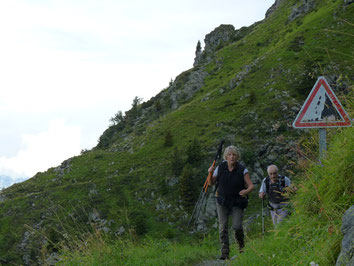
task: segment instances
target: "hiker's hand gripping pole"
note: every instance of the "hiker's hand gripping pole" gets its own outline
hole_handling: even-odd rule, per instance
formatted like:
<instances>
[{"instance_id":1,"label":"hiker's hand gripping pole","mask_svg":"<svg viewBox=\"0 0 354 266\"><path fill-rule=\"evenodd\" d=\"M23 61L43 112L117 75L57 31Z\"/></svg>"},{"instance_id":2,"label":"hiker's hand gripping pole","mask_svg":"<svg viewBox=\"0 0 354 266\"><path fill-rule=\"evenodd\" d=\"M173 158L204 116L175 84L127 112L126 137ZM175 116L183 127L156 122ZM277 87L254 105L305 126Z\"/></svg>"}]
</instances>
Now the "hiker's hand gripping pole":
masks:
<instances>
[{"instance_id":1,"label":"hiker's hand gripping pole","mask_svg":"<svg viewBox=\"0 0 354 266\"><path fill-rule=\"evenodd\" d=\"M209 171L208 175L203 187L203 191L206 193L208 189L211 184L211 179L214 171L210 171ZM221 142L218 149L217 153L211 167L211 169L215 170L214 169L215 165L217 160L221 157L222 147L224 143L224 141L221 141Z\"/></svg>"},{"instance_id":2,"label":"hiker's hand gripping pole","mask_svg":"<svg viewBox=\"0 0 354 266\"><path fill-rule=\"evenodd\" d=\"M211 167L208 169L210 169L207 177L203 186L203 191L206 193L208 189L208 188L211 184L212 183L211 181L213 174L213 173L215 169L216 160L214 160Z\"/></svg>"}]
</instances>

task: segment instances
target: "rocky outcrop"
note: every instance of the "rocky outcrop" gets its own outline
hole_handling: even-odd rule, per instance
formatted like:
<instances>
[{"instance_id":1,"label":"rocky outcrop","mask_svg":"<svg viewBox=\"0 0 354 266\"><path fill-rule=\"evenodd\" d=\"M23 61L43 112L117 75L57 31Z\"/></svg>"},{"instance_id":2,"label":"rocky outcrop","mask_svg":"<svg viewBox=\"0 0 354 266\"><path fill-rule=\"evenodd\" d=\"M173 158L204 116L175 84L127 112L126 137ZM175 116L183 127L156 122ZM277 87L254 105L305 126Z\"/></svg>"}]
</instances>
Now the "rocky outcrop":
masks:
<instances>
[{"instance_id":1,"label":"rocky outcrop","mask_svg":"<svg viewBox=\"0 0 354 266\"><path fill-rule=\"evenodd\" d=\"M286 0L276 0L274 4L266 11L265 17L267 18L278 8L281 3L285 1Z\"/></svg>"},{"instance_id":2,"label":"rocky outcrop","mask_svg":"<svg viewBox=\"0 0 354 266\"><path fill-rule=\"evenodd\" d=\"M315 6L315 1L313 0L302 0L302 4L299 6L293 7L288 19L290 21L292 21L297 18L313 10ZM266 18L270 17L270 16L282 3L286 1L287 0L276 0L274 4L268 9L265 15ZM351 1L353 0L349 0L347 1ZM347 0L343 0L345 1Z\"/></svg>"},{"instance_id":3,"label":"rocky outcrop","mask_svg":"<svg viewBox=\"0 0 354 266\"><path fill-rule=\"evenodd\" d=\"M208 73L202 68L198 68L183 73L178 77L162 96L168 96L171 103L171 109L173 110L177 109L180 105L185 103L189 101L195 94L204 84L204 80Z\"/></svg>"},{"instance_id":4,"label":"rocky outcrop","mask_svg":"<svg viewBox=\"0 0 354 266\"><path fill-rule=\"evenodd\" d=\"M194 67L198 65L202 58L202 51L200 41L198 41L195 54L195 57L193 65Z\"/></svg>"},{"instance_id":5,"label":"rocky outcrop","mask_svg":"<svg viewBox=\"0 0 354 266\"><path fill-rule=\"evenodd\" d=\"M243 66L243 70L237 73L236 74L234 78L229 82L229 89L233 89L237 87L246 77L251 71L252 69L253 71L257 68L260 68L259 64L261 60L262 60L266 57L262 56L261 58L256 58L251 64Z\"/></svg>"},{"instance_id":6,"label":"rocky outcrop","mask_svg":"<svg viewBox=\"0 0 354 266\"><path fill-rule=\"evenodd\" d=\"M198 218L195 222L195 228L193 228L197 231L204 232L208 231L208 226L209 222L213 220L217 217L216 206L216 200L215 196L213 192L215 188L211 187L206 196L206 198L204 202L200 201L200 205L196 206L196 209L202 209ZM214 223L212 226L213 228L217 228L217 224L216 219Z\"/></svg>"},{"instance_id":7,"label":"rocky outcrop","mask_svg":"<svg viewBox=\"0 0 354 266\"><path fill-rule=\"evenodd\" d=\"M336 265L337 266L354 265L354 259L353 255L354 251L354 205L352 205L345 213L343 217L342 225L341 230L344 236L342 242L342 247L341 252L337 260Z\"/></svg>"},{"instance_id":8,"label":"rocky outcrop","mask_svg":"<svg viewBox=\"0 0 354 266\"><path fill-rule=\"evenodd\" d=\"M64 161L63 161L61 165L55 168L54 167L54 171L56 172L58 178L61 178L66 174L70 172L71 167L70 163L71 165L72 158L70 158L68 159Z\"/></svg>"},{"instance_id":9,"label":"rocky outcrop","mask_svg":"<svg viewBox=\"0 0 354 266\"><path fill-rule=\"evenodd\" d=\"M232 40L232 38L235 33L235 29L233 25L223 25L223 24L218 27L213 30L213 31L206 35L204 40L205 46L204 52L208 53L211 52L218 50L220 48L226 43Z\"/></svg>"},{"instance_id":10,"label":"rocky outcrop","mask_svg":"<svg viewBox=\"0 0 354 266\"><path fill-rule=\"evenodd\" d=\"M236 31L233 25L227 24L222 24L213 30L213 31L206 35L204 40L205 46L203 51L197 49L196 54L193 65L195 67L207 64L212 61L213 56L215 51L216 51L233 42L237 35L238 31Z\"/></svg>"},{"instance_id":11,"label":"rocky outcrop","mask_svg":"<svg viewBox=\"0 0 354 266\"><path fill-rule=\"evenodd\" d=\"M288 20L291 21L292 21L297 18L311 11L315 8L315 1L313 0L302 0L302 4L301 5L297 7L293 7L293 8L289 16Z\"/></svg>"}]
</instances>

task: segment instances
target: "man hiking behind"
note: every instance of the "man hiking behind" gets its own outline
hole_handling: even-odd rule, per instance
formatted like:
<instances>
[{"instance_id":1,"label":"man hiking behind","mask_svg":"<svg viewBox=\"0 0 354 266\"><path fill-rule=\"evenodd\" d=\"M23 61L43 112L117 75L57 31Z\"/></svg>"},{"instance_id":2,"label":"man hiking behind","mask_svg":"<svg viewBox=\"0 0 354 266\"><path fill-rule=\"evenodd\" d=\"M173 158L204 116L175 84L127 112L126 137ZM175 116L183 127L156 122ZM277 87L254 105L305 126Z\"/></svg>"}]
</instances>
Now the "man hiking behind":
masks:
<instances>
[{"instance_id":1,"label":"man hiking behind","mask_svg":"<svg viewBox=\"0 0 354 266\"><path fill-rule=\"evenodd\" d=\"M291 184L291 182L289 178L285 176L278 175L278 167L275 165L269 165L267 171L268 173L268 177L263 179L261 187L259 191L259 197L263 199L267 193L269 200L269 206L271 213L271 215L274 226L277 226L288 214L288 210L285 208L288 204L289 199L286 194Z\"/></svg>"}]
</instances>

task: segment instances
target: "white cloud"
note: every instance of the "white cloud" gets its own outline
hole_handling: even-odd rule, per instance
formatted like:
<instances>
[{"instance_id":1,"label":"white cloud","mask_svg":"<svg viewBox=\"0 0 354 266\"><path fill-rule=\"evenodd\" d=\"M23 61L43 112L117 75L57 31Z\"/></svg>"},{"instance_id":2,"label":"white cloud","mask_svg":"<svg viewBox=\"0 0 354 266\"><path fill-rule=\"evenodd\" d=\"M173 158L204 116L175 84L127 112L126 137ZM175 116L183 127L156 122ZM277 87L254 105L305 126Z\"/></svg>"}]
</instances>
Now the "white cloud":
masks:
<instances>
[{"instance_id":1,"label":"white cloud","mask_svg":"<svg viewBox=\"0 0 354 266\"><path fill-rule=\"evenodd\" d=\"M128 110L135 96L141 97L146 101L165 88L172 79L182 72L192 67L197 40L203 41L205 35L221 24L232 24L237 28L249 25L256 21L264 18L265 11L275 1L254 0L250 1L238 0L182 0L176 1L154 0L147 1L143 0L53 0L49 1L37 0L0 1L0 91L0 123L2 127L0 134L0 174L14 173L18 176L24 174L29 176L50 167L75 154L82 149L89 149L96 145L99 137L108 126L110 118L120 110L124 112ZM54 134L52 120L57 117L65 118L65 123L53 122L62 134L58 135ZM72 145L63 145L55 146L54 143L63 142L64 136L67 144L73 141ZM58 161L54 161L56 154L63 154ZM42 146L48 140L48 145ZM43 153L48 155L42 158Z\"/></svg>"},{"instance_id":2,"label":"white cloud","mask_svg":"<svg viewBox=\"0 0 354 266\"><path fill-rule=\"evenodd\" d=\"M56 166L69 157L80 154L80 139L81 131L79 127L66 125L64 120L58 119L59 120L54 120L49 123L47 130L34 134L25 134L22 136L23 146L14 157L0 157L0 170L3 174L14 177L30 177L34 175L38 172L47 170L48 168Z\"/></svg>"}]
</instances>

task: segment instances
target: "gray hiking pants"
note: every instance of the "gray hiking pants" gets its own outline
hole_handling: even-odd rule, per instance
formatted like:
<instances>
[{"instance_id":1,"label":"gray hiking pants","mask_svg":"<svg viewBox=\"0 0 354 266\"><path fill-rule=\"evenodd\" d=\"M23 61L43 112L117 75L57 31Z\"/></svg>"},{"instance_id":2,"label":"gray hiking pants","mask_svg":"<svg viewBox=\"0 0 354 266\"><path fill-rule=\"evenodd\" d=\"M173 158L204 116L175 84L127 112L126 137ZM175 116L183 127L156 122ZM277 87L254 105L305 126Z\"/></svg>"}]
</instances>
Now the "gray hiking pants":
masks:
<instances>
[{"instance_id":1,"label":"gray hiking pants","mask_svg":"<svg viewBox=\"0 0 354 266\"><path fill-rule=\"evenodd\" d=\"M217 206L217 210L219 225L219 237L221 245L221 253L223 254L227 254L228 256L230 249L229 245L228 226L228 217L231 216L232 220L232 227L234 231L235 229L235 237L238 242L240 240L238 239L237 238L237 232L242 232L242 246L243 244L243 229L242 225L243 213L244 213L243 209L237 208L239 207L234 207L230 208L224 207L217 203L216 206Z\"/></svg>"},{"instance_id":2,"label":"gray hiking pants","mask_svg":"<svg viewBox=\"0 0 354 266\"><path fill-rule=\"evenodd\" d=\"M288 205L283 203L277 204L270 202L270 206L274 208L274 210L271 210L271 215L273 223L273 224L275 227L281 222L282 222L285 217L288 216L288 211L284 208Z\"/></svg>"}]
</instances>

